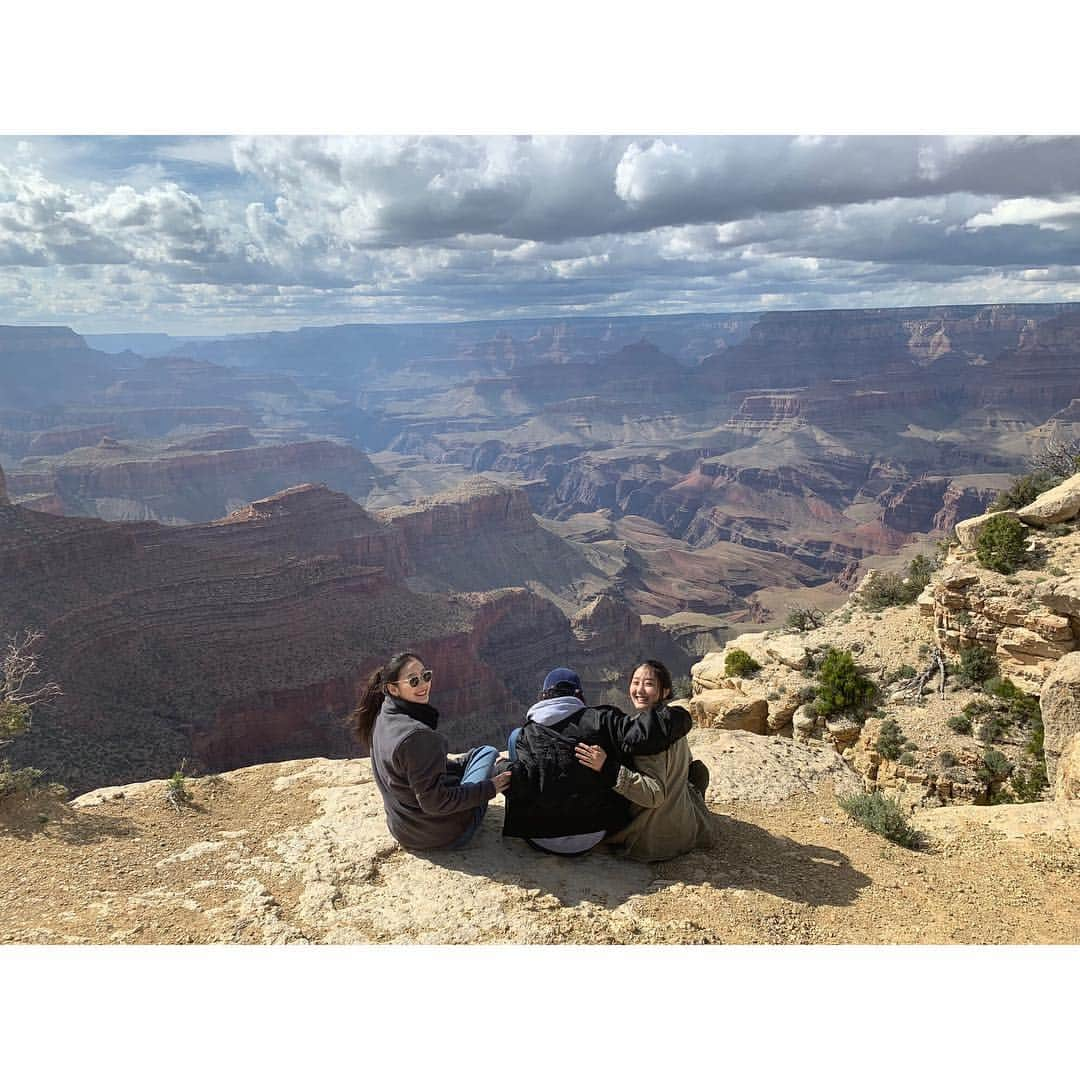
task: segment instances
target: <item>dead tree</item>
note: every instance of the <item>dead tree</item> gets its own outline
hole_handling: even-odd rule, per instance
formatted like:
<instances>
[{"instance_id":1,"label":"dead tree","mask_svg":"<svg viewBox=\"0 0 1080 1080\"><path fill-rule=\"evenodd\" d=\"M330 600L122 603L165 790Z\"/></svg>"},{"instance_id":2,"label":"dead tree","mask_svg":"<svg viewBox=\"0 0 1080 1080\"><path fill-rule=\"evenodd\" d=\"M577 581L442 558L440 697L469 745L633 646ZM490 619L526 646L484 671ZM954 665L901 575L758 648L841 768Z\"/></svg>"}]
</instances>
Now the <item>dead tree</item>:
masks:
<instances>
[{"instance_id":1,"label":"dead tree","mask_svg":"<svg viewBox=\"0 0 1080 1080\"><path fill-rule=\"evenodd\" d=\"M1080 437L1067 442L1059 438L1051 437L1042 449L1032 456L1029 463L1033 471L1047 473L1054 479L1061 480L1069 478L1080 470Z\"/></svg>"},{"instance_id":2,"label":"dead tree","mask_svg":"<svg viewBox=\"0 0 1080 1080\"><path fill-rule=\"evenodd\" d=\"M947 676L943 652L936 646L931 649L926 667L919 673L899 683L897 692L903 693L915 700L921 697L924 688L936 671L940 674L940 682L938 692L940 697L944 699Z\"/></svg>"},{"instance_id":3,"label":"dead tree","mask_svg":"<svg viewBox=\"0 0 1080 1080\"><path fill-rule=\"evenodd\" d=\"M0 731L9 734L17 734L24 730L30 713L32 709L62 694L60 687L53 681L34 686L42 676L38 663L37 649L44 636L40 631L27 631L21 641L18 633L9 640L0 662L0 707L6 724Z\"/></svg>"}]
</instances>

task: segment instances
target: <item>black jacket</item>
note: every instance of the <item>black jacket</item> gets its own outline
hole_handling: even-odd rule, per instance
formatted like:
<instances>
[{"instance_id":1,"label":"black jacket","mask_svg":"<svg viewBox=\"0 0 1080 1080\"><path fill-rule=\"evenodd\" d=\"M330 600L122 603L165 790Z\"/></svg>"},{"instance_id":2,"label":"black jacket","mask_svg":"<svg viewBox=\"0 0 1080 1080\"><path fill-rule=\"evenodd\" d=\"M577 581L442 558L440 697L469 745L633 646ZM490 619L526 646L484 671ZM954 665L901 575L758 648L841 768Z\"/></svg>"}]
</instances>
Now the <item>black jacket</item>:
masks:
<instances>
[{"instance_id":1,"label":"black jacket","mask_svg":"<svg viewBox=\"0 0 1080 1080\"><path fill-rule=\"evenodd\" d=\"M620 764L630 764L633 754L654 754L662 752L691 728L690 715L678 708L670 710L664 706L630 717L614 706L584 707L554 724L543 725L527 719L518 738L511 785L506 797L503 835L522 838L567 836L597 831L615 831L630 821L630 804L613 790ZM577 762L574 750L577 742L601 746L608 756L602 771L598 773Z\"/></svg>"}]
</instances>

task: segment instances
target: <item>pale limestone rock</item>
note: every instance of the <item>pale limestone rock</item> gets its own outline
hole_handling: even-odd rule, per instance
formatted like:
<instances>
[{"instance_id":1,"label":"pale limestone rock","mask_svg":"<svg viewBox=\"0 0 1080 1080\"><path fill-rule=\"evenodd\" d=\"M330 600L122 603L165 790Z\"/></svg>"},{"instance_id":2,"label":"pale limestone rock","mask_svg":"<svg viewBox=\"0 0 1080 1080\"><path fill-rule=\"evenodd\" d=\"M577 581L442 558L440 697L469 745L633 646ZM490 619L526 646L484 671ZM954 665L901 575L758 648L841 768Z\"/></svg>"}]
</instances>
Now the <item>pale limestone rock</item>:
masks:
<instances>
[{"instance_id":1,"label":"pale limestone rock","mask_svg":"<svg viewBox=\"0 0 1080 1080\"><path fill-rule=\"evenodd\" d=\"M771 639L765 645L765 650L767 655L780 663L793 670L800 671L805 670L808 662L808 654L806 646L796 637L790 635Z\"/></svg>"},{"instance_id":2,"label":"pale limestone rock","mask_svg":"<svg viewBox=\"0 0 1080 1080\"><path fill-rule=\"evenodd\" d=\"M794 713L792 719L794 730L804 733L810 733L817 727L817 717L809 713L805 705L797 707Z\"/></svg>"},{"instance_id":3,"label":"pale limestone rock","mask_svg":"<svg viewBox=\"0 0 1080 1080\"><path fill-rule=\"evenodd\" d=\"M979 537L986 526L993 518L1002 516L1018 520L1018 513L1014 510L1003 510L976 516L957 523L955 527L957 537L962 547L969 551L974 551Z\"/></svg>"},{"instance_id":4,"label":"pale limestone rock","mask_svg":"<svg viewBox=\"0 0 1080 1080\"><path fill-rule=\"evenodd\" d=\"M1062 615L1080 618L1080 572L1044 582L1036 587L1035 596L1045 606L1051 610Z\"/></svg>"},{"instance_id":5,"label":"pale limestone rock","mask_svg":"<svg viewBox=\"0 0 1080 1080\"><path fill-rule=\"evenodd\" d=\"M1005 627L997 637L997 652L1009 657L1032 656L1041 658L1058 659L1070 651L1069 647L1061 642L1047 641L1040 635L1023 627Z\"/></svg>"},{"instance_id":6,"label":"pale limestone rock","mask_svg":"<svg viewBox=\"0 0 1080 1080\"><path fill-rule=\"evenodd\" d=\"M1054 790L1056 800L1065 801L1080 801L1080 732L1073 734L1066 740L1057 764L1057 772Z\"/></svg>"},{"instance_id":7,"label":"pale limestone rock","mask_svg":"<svg viewBox=\"0 0 1080 1080\"><path fill-rule=\"evenodd\" d=\"M1026 608L1017 598L1011 595L986 598L981 605L984 614L989 618L1002 625L1018 626L1023 625L1027 616Z\"/></svg>"},{"instance_id":8,"label":"pale limestone rock","mask_svg":"<svg viewBox=\"0 0 1080 1080\"><path fill-rule=\"evenodd\" d=\"M927 616L933 616L934 612L934 595L932 585L928 585L918 597L916 601L920 615Z\"/></svg>"},{"instance_id":9,"label":"pale limestone rock","mask_svg":"<svg viewBox=\"0 0 1080 1080\"><path fill-rule=\"evenodd\" d=\"M1045 525L1069 521L1080 515L1080 474L1077 474L1041 495L1030 504L1020 509L1017 514L1021 521L1031 525Z\"/></svg>"},{"instance_id":10,"label":"pale limestone rock","mask_svg":"<svg viewBox=\"0 0 1080 1080\"><path fill-rule=\"evenodd\" d=\"M957 565L953 565L941 573L937 579L937 583L943 589L951 592L962 591L972 584L976 584L980 580L977 572Z\"/></svg>"},{"instance_id":11,"label":"pale limestone rock","mask_svg":"<svg viewBox=\"0 0 1080 1080\"><path fill-rule=\"evenodd\" d=\"M836 797L861 793L865 786L852 768L831 748L819 743L798 745L790 739L774 736L759 737L740 731L694 730L687 736L694 756L705 762L710 771L710 782L706 798L710 803L743 800L764 804L776 804L794 795L815 791L825 785L831 786Z\"/></svg>"},{"instance_id":12,"label":"pale limestone rock","mask_svg":"<svg viewBox=\"0 0 1080 1080\"><path fill-rule=\"evenodd\" d=\"M1063 756L1068 741L1080 730L1080 652L1072 652L1057 662L1042 686L1041 705L1044 728L1044 745L1048 778L1051 785L1055 785L1059 759Z\"/></svg>"},{"instance_id":13,"label":"pale limestone rock","mask_svg":"<svg viewBox=\"0 0 1080 1080\"><path fill-rule=\"evenodd\" d=\"M764 698L750 696L731 689L705 690L690 700L690 711L695 724L700 727L747 731L761 735L766 733L767 727L768 703Z\"/></svg>"},{"instance_id":14,"label":"pale limestone rock","mask_svg":"<svg viewBox=\"0 0 1080 1080\"><path fill-rule=\"evenodd\" d=\"M717 689L724 678L723 652L709 652L699 661L691 666L690 672L691 676L693 693L697 694L703 691Z\"/></svg>"},{"instance_id":15,"label":"pale limestone rock","mask_svg":"<svg viewBox=\"0 0 1080 1080\"><path fill-rule=\"evenodd\" d=\"M764 667L768 663L769 657L765 650L766 632L743 634L727 642L723 651L708 652L700 661L692 666L690 670L693 692L696 694L702 691L719 689L732 686L732 680L725 674L725 657L731 651L738 649L744 651Z\"/></svg>"},{"instance_id":16,"label":"pale limestone rock","mask_svg":"<svg viewBox=\"0 0 1080 1080\"><path fill-rule=\"evenodd\" d=\"M794 713L801 703L800 693L801 687L794 687L780 692L779 700L769 702L769 713L767 719L767 727L770 732L779 731L791 723Z\"/></svg>"},{"instance_id":17,"label":"pale limestone rock","mask_svg":"<svg viewBox=\"0 0 1080 1080\"><path fill-rule=\"evenodd\" d=\"M1023 624L1025 628L1037 634L1046 640L1056 642L1066 642L1072 640L1073 634L1068 618L1064 616L1042 612L1035 612L1025 617Z\"/></svg>"},{"instance_id":18,"label":"pale limestone rock","mask_svg":"<svg viewBox=\"0 0 1080 1080\"><path fill-rule=\"evenodd\" d=\"M845 746L853 743L858 739L863 726L849 717L832 717L825 720L825 729L839 745Z\"/></svg>"}]
</instances>

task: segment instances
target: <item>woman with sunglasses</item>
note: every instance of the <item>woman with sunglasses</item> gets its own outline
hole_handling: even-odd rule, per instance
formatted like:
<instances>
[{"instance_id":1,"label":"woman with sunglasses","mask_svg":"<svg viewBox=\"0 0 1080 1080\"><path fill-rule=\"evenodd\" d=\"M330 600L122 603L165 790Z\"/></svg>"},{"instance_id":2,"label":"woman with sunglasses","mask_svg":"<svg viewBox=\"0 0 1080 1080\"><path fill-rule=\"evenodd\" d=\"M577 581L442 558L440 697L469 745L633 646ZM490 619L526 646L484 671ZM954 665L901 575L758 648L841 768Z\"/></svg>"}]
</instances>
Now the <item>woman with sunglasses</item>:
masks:
<instances>
[{"instance_id":1,"label":"woman with sunglasses","mask_svg":"<svg viewBox=\"0 0 1080 1080\"><path fill-rule=\"evenodd\" d=\"M413 652L395 655L370 677L352 717L361 744L370 748L373 777L383 799L389 831L404 848L414 850L461 847L469 841L479 827L490 800L510 786L509 772L491 777L497 753L494 747L482 746L460 755L448 755L446 739L437 732L438 711L429 703L433 672Z\"/></svg>"}]
</instances>

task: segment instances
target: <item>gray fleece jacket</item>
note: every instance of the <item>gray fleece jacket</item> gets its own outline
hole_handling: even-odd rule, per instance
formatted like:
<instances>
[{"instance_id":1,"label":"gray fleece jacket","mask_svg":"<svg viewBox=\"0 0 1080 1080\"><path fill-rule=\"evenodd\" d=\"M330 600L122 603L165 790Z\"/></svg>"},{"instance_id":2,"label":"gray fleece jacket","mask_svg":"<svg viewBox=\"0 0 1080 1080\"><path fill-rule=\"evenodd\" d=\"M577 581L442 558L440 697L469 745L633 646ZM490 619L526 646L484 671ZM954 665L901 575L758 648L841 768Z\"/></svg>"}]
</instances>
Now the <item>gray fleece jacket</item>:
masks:
<instances>
[{"instance_id":1,"label":"gray fleece jacket","mask_svg":"<svg viewBox=\"0 0 1080 1080\"><path fill-rule=\"evenodd\" d=\"M389 831L406 849L419 850L443 847L456 841L469 825L477 808L494 798L496 790L492 781L465 784L447 771L447 742L435 729L439 713L432 706L409 703L387 694L374 726L371 750L371 762L374 779L383 799Z\"/></svg>"}]
</instances>

